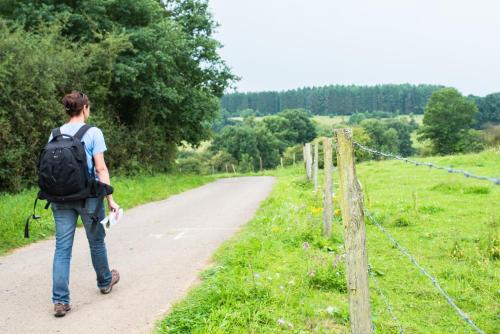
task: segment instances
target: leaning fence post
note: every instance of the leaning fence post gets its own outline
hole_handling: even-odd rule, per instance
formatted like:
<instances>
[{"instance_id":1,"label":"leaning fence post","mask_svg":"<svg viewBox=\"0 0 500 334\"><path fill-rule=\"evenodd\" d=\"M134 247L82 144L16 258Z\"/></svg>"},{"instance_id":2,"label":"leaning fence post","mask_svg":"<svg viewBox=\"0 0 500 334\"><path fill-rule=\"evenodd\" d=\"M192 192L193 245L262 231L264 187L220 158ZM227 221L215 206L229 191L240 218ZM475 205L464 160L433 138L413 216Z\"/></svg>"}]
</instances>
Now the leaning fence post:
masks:
<instances>
[{"instance_id":1,"label":"leaning fence post","mask_svg":"<svg viewBox=\"0 0 500 334\"><path fill-rule=\"evenodd\" d=\"M324 200L323 223L323 235L331 239L332 223L332 215L333 211L332 196L333 187L332 183L332 143L329 138L325 138L323 142L324 156Z\"/></svg>"},{"instance_id":2,"label":"leaning fence post","mask_svg":"<svg viewBox=\"0 0 500 334\"><path fill-rule=\"evenodd\" d=\"M318 142L314 144L314 153L313 168L312 172L314 185L314 191L316 192L318 188L318 179L319 159L319 142Z\"/></svg>"},{"instance_id":3,"label":"leaning fence post","mask_svg":"<svg viewBox=\"0 0 500 334\"><path fill-rule=\"evenodd\" d=\"M293 156L293 166L295 166L296 158L296 154L294 151Z\"/></svg>"},{"instance_id":4,"label":"leaning fence post","mask_svg":"<svg viewBox=\"0 0 500 334\"><path fill-rule=\"evenodd\" d=\"M340 188L342 195L342 216L344 227L344 240L346 252L347 276L351 330L351 334L362 334L371 333L372 327L369 298L368 279L368 262L365 244L365 228L363 208L363 196L361 188L356 176L354 152L351 129L337 129L334 133L336 138L337 148L337 161L340 178Z\"/></svg>"}]
</instances>

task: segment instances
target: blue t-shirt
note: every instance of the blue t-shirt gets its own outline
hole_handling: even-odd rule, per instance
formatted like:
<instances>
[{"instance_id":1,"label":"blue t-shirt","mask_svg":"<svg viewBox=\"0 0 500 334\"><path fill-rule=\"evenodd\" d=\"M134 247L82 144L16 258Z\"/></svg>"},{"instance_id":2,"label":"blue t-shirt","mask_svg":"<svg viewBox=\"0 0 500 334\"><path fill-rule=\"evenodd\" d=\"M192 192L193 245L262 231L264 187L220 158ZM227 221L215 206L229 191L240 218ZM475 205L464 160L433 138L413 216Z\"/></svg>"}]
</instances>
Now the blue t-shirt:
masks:
<instances>
[{"instance_id":1,"label":"blue t-shirt","mask_svg":"<svg viewBox=\"0 0 500 334\"><path fill-rule=\"evenodd\" d=\"M87 165L90 174L95 173L95 169L92 157L97 154L105 152L107 150L103 134L101 130L96 127L91 127L85 134L82 139L85 145L85 149L87 158ZM74 136L84 123L66 123L60 127L61 133L70 135ZM49 143L52 139L52 132L49 138ZM97 174L96 177L97 180Z\"/></svg>"}]
</instances>

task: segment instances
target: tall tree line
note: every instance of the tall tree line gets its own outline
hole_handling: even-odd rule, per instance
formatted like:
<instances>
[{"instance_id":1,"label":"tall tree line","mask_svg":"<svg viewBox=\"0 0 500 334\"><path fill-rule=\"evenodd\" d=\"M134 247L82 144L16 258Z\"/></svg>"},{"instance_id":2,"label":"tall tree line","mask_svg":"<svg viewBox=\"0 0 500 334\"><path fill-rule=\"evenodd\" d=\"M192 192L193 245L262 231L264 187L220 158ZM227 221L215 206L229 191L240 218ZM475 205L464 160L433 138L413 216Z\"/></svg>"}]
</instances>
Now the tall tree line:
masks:
<instances>
[{"instance_id":1,"label":"tall tree line","mask_svg":"<svg viewBox=\"0 0 500 334\"><path fill-rule=\"evenodd\" d=\"M164 171L170 168L174 160L177 146L182 142L196 144L211 137L211 126L219 109L219 99L234 77L218 53L220 43L212 37L216 25L210 13L207 0L1 0L0 6L0 191L18 190L35 182L37 153L46 142L51 129L62 124L66 120L61 102L63 95L73 90L81 90L89 96L93 108L89 122L103 129L109 151L107 162L115 172Z\"/></svg>"},{"instance_id":2,"label":"tall tree line","mask_svg":"<svg viewBox=\"0 0 500 334\"><path fill-rule=\"evenodd\" d=\"M223 108L233 115L238 115L241 110L252 109L259 115L270 115L278 113L285 109L302 108L308 110L315 115L348 115L359 112L376 111L385 111L403 114L422 114L426 103L433 92L444 87L435 85L386 84L373 86L335 85L320 87L308 87L278 92L274 91L246 93L235 93L224 95L221 101Z\"/></svg>"}]
</instances>

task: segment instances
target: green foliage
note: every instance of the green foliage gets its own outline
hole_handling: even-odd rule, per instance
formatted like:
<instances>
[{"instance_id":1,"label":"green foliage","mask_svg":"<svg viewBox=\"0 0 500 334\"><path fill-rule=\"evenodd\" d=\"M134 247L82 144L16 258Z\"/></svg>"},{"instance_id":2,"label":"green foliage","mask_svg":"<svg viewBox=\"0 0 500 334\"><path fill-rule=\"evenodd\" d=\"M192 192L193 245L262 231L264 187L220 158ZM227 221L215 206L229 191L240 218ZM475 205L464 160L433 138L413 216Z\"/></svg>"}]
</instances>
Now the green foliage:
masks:
<instances>
[{"instance_id":1,"label":"green foliage","mask_svg":"<svg viewBox=\"0 0 500 334\"><path fill-rule=\"evenodd\" d=\"M242 156L240 163L238 166L238 171L242 173L254 172L254 164L255 164L253 160L248 154L244 153Z\"/></svg>"},{"instance_id":2,"label":"green foliage","mask_svg":"<svg viewBox=\"0 0 500 334\"><path fill-rule=\"evenodd\" d=\"M308 87L280 92L235 93L224 95L221 101L222 105L231 115L238 116L241 110L248 109L258 110L260 115L274 115L286 109L307 109L314 115L349 115L361 112L373 112L382 110L390 113L411 114L422 114L425 105L431 93L443 87L432 85L416 85L403 84L398 85L356 86L338 86Z\"/></svg>"},{"instance_id":3,"label":"green foliage","mask_svg":"<svg viewBox=\"0 0 500 334\"><path fill-rule=\"evenodd\" d=\"M283 154L283 159L284 165L288 166L291 165L295 162L295 164L302 164L304 159L303 154L303 145L299 144L299 145L292 146L287 148Z\"/></svg>"},{"instance_id":4,"label":"green foliage","mask_svg":"<svg viewBox=\"0 0 500 334\"><path fill-rule=\"evenodd\" d=\"M262 160L263 168L275 168L280 162L280 157L287 147L300 143L307 142L315 138L316 133L313 124L305 111L301 110L286 110L278 115L264 118L261 122L257 122L253 116L245 117L242 123L238 125L224 127L214 140L211 147L212 152L224 151L227 152L237 161L241 164L243 161L243 154L247 155L244 165L247 166L251 160L253 166L252 170L260 170L260 157Z\"/></svg>"},{"instance_id":5,"label":"green foliage","mask_svg":"<svg viewBox=\"0 0 500 334\"><path fill-rule=\"evenodd\" d=\"M405 120L393 119L385 120L367 119L362 121L360 125L370 137L370 141L369 146L384 152L389 152L405 156L409 156L413 154L415 150L412 146L411 135L416 126Z\"/></svg>"},{"instance_id":6,"label":"green foliage","mask_svg":"<svg viewBox=\"0 0 500 334\"><path fill-rule=\"evenodd\" d=\"M460 144L461 141L467 140L466 138L469 134L468 130L471 128L474 116L477 112L477 108L474 103L461 95L456 89L450 88L445 88L433 93L425 109L423 124L419 131L419 139L423 140L428 139L432 142L434 153L441 154L451 154L463 150L465 146Z\"/></svg>"},{"instance_id":7,"label":"green foliage","mask_svg":"<svg viewBox=\"0 0 500 334\"><path fill-rule=\"evenodd\" d=\"M500 125L495 125L497 126L490 125L485 129L484 134L484 138L486 145L493 147L500 147Z\"/></svg>"},{"instance_id":8,"label":"green foliage","mask_svg":"<svg viewBox=\"0 0 500 334\"><path fill-rule=\"evenodd\" d=\"M286 137L288 141L288 144L296 144L300 143L304 144L309 142L313 140L316 136L316 131L308 113L302 109L287 109L278 114L287 120L288 120L289 126L288 132Z\"/></svg>"},{"instance_id":9,"label":"green foliage","mask_svg":"<svg viewBox=\"0 0 500 334\"><path fill-rule=\"evenodd\" d=\"M374 111L372 112L361 112L352 114L349 118L348 123L352 125L361 123L363 120L372 118L376 119L391 118L398 116L398 112L394 113L383 111Z\"/></svg>"},{"instance_id":10,"label":"green foliage","mask_svg":"<svg viewBox=\"0 0 500 334\"><path fill-rule=\"evenodd\" d=\"M219 44L212 36L215 23L204 0L169 0L161 2L156 0L131 1L105 0L54 1L6 0L0 4L0 55L0 85L2 92L0 99L0 137L6 144L0 146L0 190L18 190L34 181L37 153L42 147L51 129L61 124L65 117L59 102L63 95L72 90L83 90L90 98L92 105L92 117L90 122L102 128L109 148L109 165L112 170L134 173L140 170L165 171L171 167L177 146L182 142L197 144L210 136L211 127L219 108L219 98L235 78L218 54Z\"/></svg>"},{"instance_id":11,"label":"green foliage","mask_svg":"<svg viewBox=\"0 0 500 334\"><path fill-rule=\"evenodd\" d=\"M211 157L208 163L211 169L212 168L213 168L215 172L226 172L230 170L231 168L231 164L236 165L237 165L237 161L228 153L224 151L218 151L218 152L211 156Z\"/></svg>"},{"instance_id":12,"label":"green foliage","mask_svg":"<svg viewBox=\"0 0 500 334\"><path fill-rule=\"evenodd\" d=\"M323 290L328 290L337 291L341 293L347 293L347 288L345 266L345 262L335 267L328 263L319 267L316 270L309 273L309 285L313 288Z\"/></svg>"},{"instance_id":13,"label":"green foliage","mask_svg":"<svg viewBox=\"0 0 500 334\"><path fill-rule=\"evenodd\" d=\"M464 132L462 137L455 143L455 148L456 152L467 153L475 152L479 152L485 149L486 145L485 139L483 133L477 130L469 129L468 131Z\"/></svg>"},{"instance_id":14,"label":"green foliage","mask_svg":"<svg viewBox=\"0 0 500 334\"><path fill-rule=\"evenodd\" d=\"M500 93L493 93L481 98L482 97L471 96L472 99L476 104L478 108L478 112L475 116L475 126L479 128L483 128L491 124L500 124Z\"/></svg>"}]
</instances>

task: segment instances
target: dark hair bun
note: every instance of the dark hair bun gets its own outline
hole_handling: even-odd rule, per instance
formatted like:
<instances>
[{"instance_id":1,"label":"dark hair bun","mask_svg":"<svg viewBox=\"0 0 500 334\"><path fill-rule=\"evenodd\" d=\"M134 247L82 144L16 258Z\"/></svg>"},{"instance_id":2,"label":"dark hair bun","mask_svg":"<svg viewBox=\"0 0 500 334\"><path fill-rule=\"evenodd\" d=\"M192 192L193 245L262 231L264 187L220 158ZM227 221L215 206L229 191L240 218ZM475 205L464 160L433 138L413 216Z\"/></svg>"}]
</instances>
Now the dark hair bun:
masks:
<instances>
[{"instance_id":1,"label":"dark hair bun","mask_svg":"<svg viewBox=\"0 0 500 334\"><path fill-rule=\"evenodd\" d=\"M66 112L70 117L79 116L83 110L83 107L89 105L89 100L87 96L81 92L73 91L73 92L65 95L62 101Z\"/></svg>"}]
</instances>

